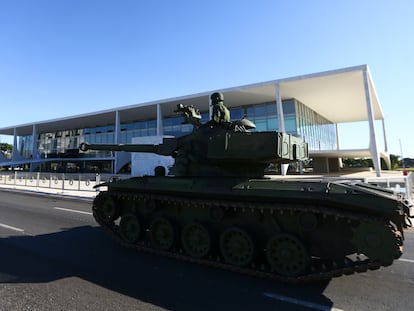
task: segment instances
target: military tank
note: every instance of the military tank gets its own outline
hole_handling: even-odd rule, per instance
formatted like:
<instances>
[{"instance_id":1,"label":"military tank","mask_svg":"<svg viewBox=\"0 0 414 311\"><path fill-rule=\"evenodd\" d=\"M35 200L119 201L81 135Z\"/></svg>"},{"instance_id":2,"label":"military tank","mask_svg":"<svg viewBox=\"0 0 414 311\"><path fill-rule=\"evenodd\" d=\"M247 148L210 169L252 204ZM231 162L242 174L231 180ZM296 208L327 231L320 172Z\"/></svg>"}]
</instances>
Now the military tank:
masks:
<instances>
[{"instance_id":1,"label":"military tank","mask_svg":"<svg viewBox=\"0 0 414 311\"><path fill-rule=\"evenodd\" d=\"M246 119L231 122L223 111L218 111L211 121L202 125L200 113L194 107L179 105L176 110L183 115L185 122L193 123L193 131L186 136L175 138L164 138L162 143L157 145L116 144L108 145L81 143L81 151L96 150L106 150L132 152L147 152L175 157L175 162L168 175L163 168L156 168L153 176L146 176L108 182L99 186L107 186L107 191L100 191L93 203L93 214L97 222L124 246L186 261L286 282L300 282L320 280L375 269L389 265L403 253L404 228L410 225L410 205L390 190L357 181L337 181L276 179L265 175L265 169L271 164L285 164L308 159L308 146L301 139L285 133L250 131L255 125Z\"/></svg>"}]
</instances>

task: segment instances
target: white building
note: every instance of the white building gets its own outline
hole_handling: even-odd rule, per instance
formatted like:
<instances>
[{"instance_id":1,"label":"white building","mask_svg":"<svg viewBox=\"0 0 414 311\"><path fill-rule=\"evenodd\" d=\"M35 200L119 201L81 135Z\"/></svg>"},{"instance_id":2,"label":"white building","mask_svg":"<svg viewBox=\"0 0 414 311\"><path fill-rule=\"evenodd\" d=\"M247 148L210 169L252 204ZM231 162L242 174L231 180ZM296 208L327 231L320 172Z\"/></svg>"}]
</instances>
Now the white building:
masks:
<instances>
[{"instance_id":1,"label":"white building","mask_svg":"<svg viewBox=\"0 0 414 311\"><path fill-rule=\"evenodd\" d=\"M285 131L303 138L309 144L310 156L313 160L314 169L321 172L338 170L338 159L344 157L372 157L377 176L381 175L380 157L390 167L390 160L386 148L387 144L385 134L384 117L367 64L353 67L281 79L218 90L224 94L225 104L230 109L233 120L245 116L256 124L258 130L275 131ZM174 113L177 104L192 105L196 107L203 113L203 121L209 120L209 96L214 90L202 93L115 108L107 110L32 123L0 128L0 134L13 136L13 154L11 159L0 158L0 167L24 167L30 170L76 172L95 171L117 173L130 164L132 155L122 152L97 152L79 153L78 146L83 140L92 143L131 143L134 137L171 135L180 136L191 132L191 126L181 124L182 118ZM368 138L369 144L363 149L341 149L338 139L338 124L358 121L368 122L369 131L360 135ZM379 150L378 139L382 139L385 150ZM377 121L381 122L382 129L376 129Z\"/></svg>"}]
</instances>

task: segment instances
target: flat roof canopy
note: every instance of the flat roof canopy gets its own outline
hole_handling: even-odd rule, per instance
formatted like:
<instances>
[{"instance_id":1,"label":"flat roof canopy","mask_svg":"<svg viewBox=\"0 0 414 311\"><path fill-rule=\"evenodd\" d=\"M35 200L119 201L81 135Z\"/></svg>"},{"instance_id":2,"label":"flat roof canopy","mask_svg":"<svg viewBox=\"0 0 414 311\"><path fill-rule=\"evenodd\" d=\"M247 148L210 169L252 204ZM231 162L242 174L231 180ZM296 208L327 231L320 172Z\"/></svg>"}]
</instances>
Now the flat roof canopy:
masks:
<instances>
[{"instance_id":1,"label":"flat roof canopy","mask_svg":"<svg viewBox=\"0 0 414 311\"><path fill-rule=\"evenodd\" d=\"M191 104L203 111L208 110L209 100L209 95L215 91L221 91L224 95L225 103L229 108L240 106L271 102L276 100L275 86L279 84L280 92L282 99L288 99L295 98L327 119L334 123L341 123L363 121L367 121L368 117L364 81L364 71L367 71L369 91L370 90L374 116L376 120L384 119L382 110L367 65L359 66L282 79L207 92L186 96L161 100L116 108L108 110L56 119L37 122L9 127L0 128L0 134L13 135L16 127L18 136L31 135L35 124L38 133L51 132L61 130L92 127L114 124L116 110L119 111L121 122L125 123L142 120L153 119L156 115L156 107L160 103L163 116L173 116L177 104Z\"/></svg>"}]
</instances>

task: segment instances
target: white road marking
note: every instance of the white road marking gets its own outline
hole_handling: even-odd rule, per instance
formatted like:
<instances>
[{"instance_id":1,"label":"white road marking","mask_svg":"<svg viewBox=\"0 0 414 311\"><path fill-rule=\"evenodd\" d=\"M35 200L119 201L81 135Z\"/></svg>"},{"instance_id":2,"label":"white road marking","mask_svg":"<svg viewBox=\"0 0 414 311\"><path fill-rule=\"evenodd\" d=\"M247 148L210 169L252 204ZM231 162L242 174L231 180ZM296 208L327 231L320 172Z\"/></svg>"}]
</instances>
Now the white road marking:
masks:
<instances>
[{"instance_id":1,"label":"white road marking","mask_svg":"<svg viewBox=\"0 0 414 311\"><path fill-rule=\"evenodd\" d=\"M266 296L270 298L289 303L307 307L312 309L324 311L344 311L341 309L335 308L328 306L315 303L285 296L277 294L271 293L262 293Z\"/></svg>"},{"instance_id":2,"label":"white road marking","mask_svg":"<svg viewBox=\"0 0 414 311\"><path fill-rule=\"evenodd\" d=\"M78 210L69 209L57 207L54 207L54 209L64 211L77 213L89 215L93 215L92 214L91 212L78 211Z\"/></svg>"},{"instance_id":3,"label":"white road marking","mask_svg":"<svg viewBox=\"0 0 414 311\"><path fill-rule=\"evenodd\" d=\"M414 260L412 259L399 258L398 260L401 261L410 263L414 263Z\"/></svg>"},{"instance_id":4,"label":"white road marking","mask_svg":"<svg viewBox=\"0 0 414 311\"><path fill-rule=\"evenodd\" d=\"M0 223L0 227L1 227L15 231L20 232L24 232L24 229L19 228L7 225L7 224Z\"/></svg>"}]
</instances>

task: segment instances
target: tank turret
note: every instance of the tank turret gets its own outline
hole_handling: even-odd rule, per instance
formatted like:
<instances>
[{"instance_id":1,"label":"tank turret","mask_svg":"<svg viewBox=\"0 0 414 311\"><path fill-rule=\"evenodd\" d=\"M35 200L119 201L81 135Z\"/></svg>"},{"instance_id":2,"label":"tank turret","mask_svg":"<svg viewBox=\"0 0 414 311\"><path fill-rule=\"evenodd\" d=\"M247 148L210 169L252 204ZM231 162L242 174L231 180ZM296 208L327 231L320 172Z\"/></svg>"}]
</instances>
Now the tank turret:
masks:
<instances>
[{"instance_id":1,"label":"tank turret","mask_svg":"<svg viewBox=\"0 0 414 311\"><path fill-rule=\"evenodd\" d=\"M231 176L260 177L264 175L265 168L271 164L285 164L297 161L307 160L308 156L307 144L297 137L285 133L275 132L248 132L249 129L254 128L254 124L246 119L219 124L214 122L203 124L199 122L199 113L191 106L179 105L176 111L182 113L185 118L185 123L191 123L194 127L192 133L179 138L164 138L162 143L157 145L123 144L91 144L83 143L79 146L81 151L94 150L120 151L131 152L145 152L171 156L175 158L175 163L171 170L172 174L176 176Z\"/></svg>"},{"instance_id":2,"label":"tank turret","mask_svg":"<svg viewBox=\"0 0 414 311\"><path fill-rule=\"evenodd\" d=\"M95 220L121 244L138 250L200 264L288 282L313 281L377 269L389 265L402 254L405 228L410 225L411 207L409 203L391 191L359 181L336 181L297 179L278 179L263 175L265 169L270 163L283 164L308 159L308 146L301 139L286 133L251 131L256 125L246 119L231 121L222 93L215 93L210 97L214 106L212 119L203 125L199 111L192 106L178 105L176 111L184 116L184 122L194 125L191 134L180 137L166 138L159 144L100 145L83 143L80 147L81 151L94 150L106 150L132 152L146 152L172 156L175 160L169 176L161 174L112 181L101 185L107 187L107 191L101 191L94 200L92 209Z\"/></svg>"}]
</instances>

